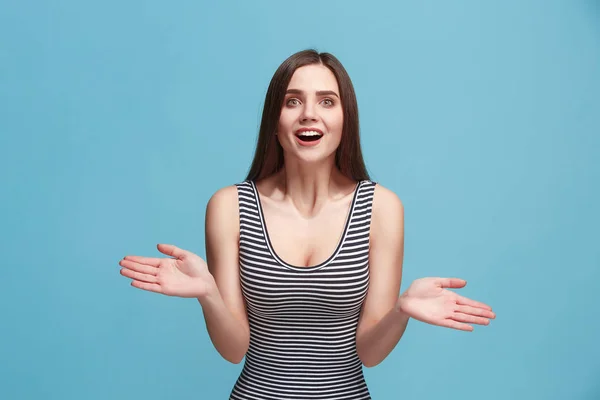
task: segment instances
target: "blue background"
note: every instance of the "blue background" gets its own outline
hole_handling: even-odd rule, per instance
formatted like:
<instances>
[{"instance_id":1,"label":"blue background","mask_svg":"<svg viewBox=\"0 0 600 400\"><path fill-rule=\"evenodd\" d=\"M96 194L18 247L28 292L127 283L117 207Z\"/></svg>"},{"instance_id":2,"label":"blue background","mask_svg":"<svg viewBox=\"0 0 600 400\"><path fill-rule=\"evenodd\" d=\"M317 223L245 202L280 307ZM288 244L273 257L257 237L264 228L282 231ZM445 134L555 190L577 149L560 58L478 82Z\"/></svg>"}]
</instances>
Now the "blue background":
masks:
<instances>
[{"instance_id":1,"label":"blue background","mask_svg":"<svg viewBox=\"0 0 600 400\"><path fill-rule=\"evenodd\" d=\"M374 399L600 399L600 333L598 288L600 279L600 208L600 2L595 0L295 2L121 1L3 1L0 6L0 175L1 180L0 399L226 399L242 366L224 362L210 344L198 302L139 291L119 274L118 261L126 254L157 256L156 242L172 243L204 256L204 209L213 191L243 179L251 161L266 87L277 66L292 53L310 47L334 53L348 69L358 94L365 157L373 179L396 192L405 203L406 249L402 289L421 276L459 276L470 282L460 293L491 304L499 316L489 327L477 327L472 334L412 322L397 348L381 365L365 371Z\"/></svg>"}]
</instances>

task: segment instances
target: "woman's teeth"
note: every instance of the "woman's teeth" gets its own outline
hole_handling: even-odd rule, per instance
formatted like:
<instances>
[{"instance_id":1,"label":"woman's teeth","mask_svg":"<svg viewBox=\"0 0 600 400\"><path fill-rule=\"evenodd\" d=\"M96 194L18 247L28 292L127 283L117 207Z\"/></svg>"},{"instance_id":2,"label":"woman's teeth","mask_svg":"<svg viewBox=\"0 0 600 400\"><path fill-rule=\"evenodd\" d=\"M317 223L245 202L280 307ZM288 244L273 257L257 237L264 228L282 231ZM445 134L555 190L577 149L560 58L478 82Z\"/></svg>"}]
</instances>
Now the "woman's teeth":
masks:
<instances>
[{"instance_id":1,"label":"woman's teeth","mask_svg":"<svg viewBox=\"0 0 600 400\"><path fill-rule=\"evenodd\" d=\"M322 138L322 134L316 131L304 131L297 135L300 140L307 141L311 141L318 140L321 136Z\"/></svg>"},{"instance_id":2,"label":"woman's teeth","mask_svg":"<svg viewBox=\"0 0 600 400\"><path fill-rule=\"evenodd\" d=\"M315 131L305 131L299 134L302 136L307 136L322 135L319 132Z\"/></svg>"}]
</instances>

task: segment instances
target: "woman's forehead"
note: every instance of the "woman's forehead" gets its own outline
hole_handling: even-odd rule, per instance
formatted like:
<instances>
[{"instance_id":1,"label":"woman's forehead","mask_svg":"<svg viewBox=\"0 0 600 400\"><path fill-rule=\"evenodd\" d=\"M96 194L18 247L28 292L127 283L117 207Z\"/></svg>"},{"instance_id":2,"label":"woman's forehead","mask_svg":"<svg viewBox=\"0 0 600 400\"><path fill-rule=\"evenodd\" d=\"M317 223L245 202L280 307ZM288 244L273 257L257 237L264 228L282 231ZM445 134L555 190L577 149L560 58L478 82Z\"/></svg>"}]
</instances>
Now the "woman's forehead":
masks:
<instances>
[{"instance_id":1,"label":"woman's forehead","mask_svg":"<svg viewBox=\"0 0 600 400\"><path fill-rule=\"evenodd\" d=\"M293 89L305 92L312 92L329 90L338 92L338 84L334 74L330 69L323 65L316 64L314 65L309 65L298 68L293 75L288 86L288 89Z\"/></svg>"}]
</instances>

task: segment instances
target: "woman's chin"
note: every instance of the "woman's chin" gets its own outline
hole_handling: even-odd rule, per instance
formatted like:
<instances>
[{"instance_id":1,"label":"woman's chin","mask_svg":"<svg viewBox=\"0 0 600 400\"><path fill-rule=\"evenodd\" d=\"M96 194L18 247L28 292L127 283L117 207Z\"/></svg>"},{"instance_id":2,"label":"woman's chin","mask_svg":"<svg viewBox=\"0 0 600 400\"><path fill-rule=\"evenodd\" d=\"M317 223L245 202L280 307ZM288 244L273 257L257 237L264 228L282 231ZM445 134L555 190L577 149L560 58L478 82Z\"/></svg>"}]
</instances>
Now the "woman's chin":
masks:
<instances>
[{"instance_id":1,"label":"woman's chin","mask_svg":"<svg viewBox=\"0 0 600 400\"><path fill-rule=\"evenodd\" d=\"M329 152L322 151L323 149L319 151L315 148L316 149L307 151L303 149L289 153L285 154L285 158L290 161L306 166L315 165L319 165L330 162L333 163L335 162L335 148L333 151Z\"/></svg>"}]
</instances>

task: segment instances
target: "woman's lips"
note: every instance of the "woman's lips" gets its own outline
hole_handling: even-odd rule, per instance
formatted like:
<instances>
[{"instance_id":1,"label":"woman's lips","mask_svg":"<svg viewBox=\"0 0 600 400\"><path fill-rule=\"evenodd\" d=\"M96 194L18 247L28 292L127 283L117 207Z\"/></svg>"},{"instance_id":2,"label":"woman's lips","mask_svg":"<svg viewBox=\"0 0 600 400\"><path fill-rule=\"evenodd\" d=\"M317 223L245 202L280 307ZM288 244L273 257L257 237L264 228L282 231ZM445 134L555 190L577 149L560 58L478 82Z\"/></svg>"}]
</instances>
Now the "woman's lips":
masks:
<instances>
[{"instance_id":1,"label":"woman's lips","mask_svg":"<svg viewBox=\"0 0 600 400\"><path fill-rule=\"evenodd\" d=\"M318 129L312 128L304 128L297 131L295 135L298 143L303 146L309 147L316 146L320 142L323 135L322 131Z\"/></svg>"}]
</instances>

